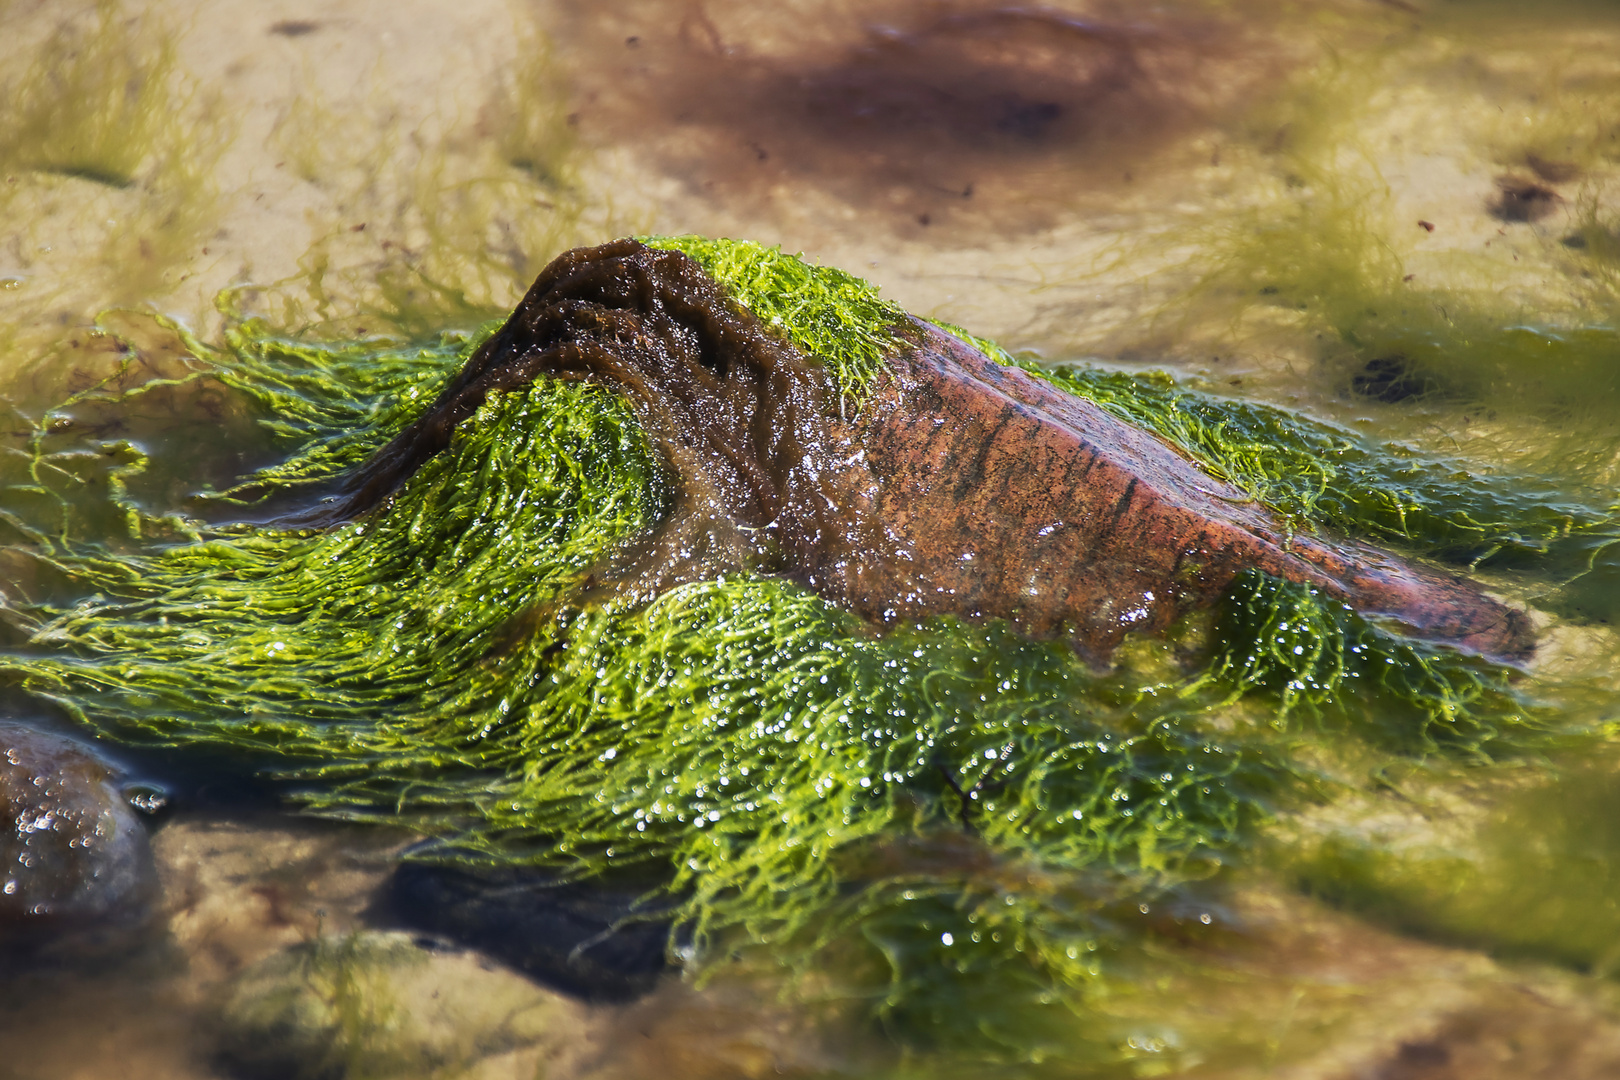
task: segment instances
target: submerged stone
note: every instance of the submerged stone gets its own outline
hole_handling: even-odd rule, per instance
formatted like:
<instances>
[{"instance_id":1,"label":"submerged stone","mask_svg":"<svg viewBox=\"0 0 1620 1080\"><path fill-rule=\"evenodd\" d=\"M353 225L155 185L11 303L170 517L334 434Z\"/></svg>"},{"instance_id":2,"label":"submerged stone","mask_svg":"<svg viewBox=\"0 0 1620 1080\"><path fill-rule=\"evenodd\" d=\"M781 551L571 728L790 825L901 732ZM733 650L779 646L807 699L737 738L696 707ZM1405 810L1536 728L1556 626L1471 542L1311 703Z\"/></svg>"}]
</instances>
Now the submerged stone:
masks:
<instances>
[{"instance_id":1,"label":"submerged stone","mask_svg":"<svg viewBox=\"0 0 1620 1080\"><path fill-rule=\"evenodd\" d=\"M114 769L79 743L14 723L0 723L0 805L7 827L0 839L0 937L37 942L38 932L97 924L139 922L156 893L156 880L146 830L116 785Z\"/></svg>"},{"instance_id":2,"label":"submerged stone","mask_svg":"<svg viewBox=\"0 0 1620 1080\"><path fill-rule=\"evenodd\" d=\"M388 444L356 476L335 514L353 517L381 501L422 463L449 445L452 433L489 395L545 377L596 381L625 394L677 484L677 508L654 533L622 548L596 575L599 587L650 599L673 585L738 567L779 573L879 624L934 615L1006 619L1033 638L1065 638L1094 663L1105 663L1128 632L1161 632L1187 613L1214 605L1249 568L1312 587L1324 596L1397 621L1416 634L1503 659L1523 659L1534 649L1527 616L1492 600L1465 578L1417 565L1360 542L1302 534L1242 490L1212 475L1160 438L916 319L894 328L895 342L865 400L853 404L830 371L738 305L687 255L623 240L563 254L544 270L509 321L473 355L425 415Z\"/></svg>"},{"instance_id":3,"label":"submerged stone","mask_svg":"<svg viewBox=\"0 0 1620 1080\"><path fill-rule=\"evenodd\" d=\"M462 945L476 948L547 985L596 1002L630 1000L650 991L665 969L670 927L666 911L649 910L641 900L650 887L614 888L606 882L559 882L555 876L520 869L478 872L453 867L407 862L396 871L389 890L393 913L410 926L446 936Z\"/></svg>"},{"instance_id":4,"label":"submerged stone","mask_svg":"<svg viewBox=\"0 0 1620 1080\"><path fill-rule=\"evenodd\" d=\"M244 1080L337 1080L344 1077L399 1077L483 1075L481 1064L505 1065L491 1074L534 1075L541 1058L557 1059L583 1047L584 1016L578 1006L472 954L446 949L403 933L369 931L341 937L323 937L279 952L239 973L224 994L214 1024L215 1062L226 1074Z\"/></svg>"}]
</instances>

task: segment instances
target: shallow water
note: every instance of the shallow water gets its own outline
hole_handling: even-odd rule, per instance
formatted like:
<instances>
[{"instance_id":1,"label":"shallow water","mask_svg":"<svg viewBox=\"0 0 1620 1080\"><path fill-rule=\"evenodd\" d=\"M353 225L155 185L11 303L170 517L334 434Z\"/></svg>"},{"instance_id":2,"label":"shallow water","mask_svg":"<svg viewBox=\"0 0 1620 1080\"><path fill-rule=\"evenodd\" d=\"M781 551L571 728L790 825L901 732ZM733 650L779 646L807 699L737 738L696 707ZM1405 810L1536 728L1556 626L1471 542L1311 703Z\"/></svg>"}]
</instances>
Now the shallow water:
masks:
<instances>
[{"instance_id":1,"label":"shallow water","mask_svg":"<svg viewBox=\"0 0 1620 1080\"><path fill-rule=\"evenodd\" d=\"M53 427L46 410L110 374L130 384L192 371L187 342L151 310L213 342L235 314L261 315L280 333L349 341L467 329L510 308L539 268L564 247L636 232L747 236L865 276L913 313L958 324L1045 363L1169 371L1192 387L1285 407L1492 476L1536 476L1560 504L1599 512L1616 502L1620 384L1620 21L1606 4L1391 3L949 4L533 3L168 3L85 6L15 0L0 7L11 115L0 122L0 355L16 450L34 434L128 442L161 465L128 481L143 505L221 515L186 499L276 458L247 401L208 381L74 407L72 425ZM783 970L771 941L627 1005L582 1005L435 938L396 937L378 893L409 832L299 819L242 761L105 747L172 804L149 824L161 893L153 923L130 938L12 960L0 1004L0 1077L275 1075L295 1067L355 1076L1139 1075L1437 1078L1611 1075L1620 1070L1620 921L1614 891L1620 577L1610 561L1565 586L1523 561L1496 559L1476 574L1494 593L1535 612L1542 645L1516 687L1559 737L1513 752L1390 751L1358 736L1357 717L1277 730L1275 741L1323 781L1226 851L1216 875L1123 902L1106 883L1050 875L952 837L881 855L1107 922L1109 976L1075 1014L989 1031L997 1005L950 981L906 988L905 1008L872 1009L870 976L853 947L808 973ZM342 1032L337 1045L257 1066L221 1040L245 971L304 956ZM924 902L864 932L893 956L921 955L956 914ZM1265 733L1275 711L1251 697L1210 718L1212 730ZM8 554L10 598L72 589ZM8 714L71 731L61 712L13 691ZM117 536L122 520L106 508L76 526ZM37 512L13 484L6 512ZM1170 662L1149 645L1131 663Z\"/></svg>"}]
</instances>

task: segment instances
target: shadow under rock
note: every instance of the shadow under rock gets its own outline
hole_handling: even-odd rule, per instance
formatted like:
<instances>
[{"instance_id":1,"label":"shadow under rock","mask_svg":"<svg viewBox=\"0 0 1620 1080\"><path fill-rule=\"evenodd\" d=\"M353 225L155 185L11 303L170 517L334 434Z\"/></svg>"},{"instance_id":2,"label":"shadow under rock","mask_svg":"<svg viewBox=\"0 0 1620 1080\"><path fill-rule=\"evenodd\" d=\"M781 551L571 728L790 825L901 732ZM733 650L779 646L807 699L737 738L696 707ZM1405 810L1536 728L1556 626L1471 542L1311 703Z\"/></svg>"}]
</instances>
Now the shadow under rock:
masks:
<instances>
[{"instance_id":1,"label":"shadow under rock","mask_svg":"<svg viewBox=\"0 0 1620 1080\"><path fill-rule=\"evenodd\" d=\"M535 869L478 869L408 861L397 867L376 914L384 922L441 936L461 946L475 949L544 985L592 1002L616 1003L633 1000L650 992L667 968L671 926L666 909L651 907L642 900L651 883L564 882Z\"/></svg>"}]
</instances>

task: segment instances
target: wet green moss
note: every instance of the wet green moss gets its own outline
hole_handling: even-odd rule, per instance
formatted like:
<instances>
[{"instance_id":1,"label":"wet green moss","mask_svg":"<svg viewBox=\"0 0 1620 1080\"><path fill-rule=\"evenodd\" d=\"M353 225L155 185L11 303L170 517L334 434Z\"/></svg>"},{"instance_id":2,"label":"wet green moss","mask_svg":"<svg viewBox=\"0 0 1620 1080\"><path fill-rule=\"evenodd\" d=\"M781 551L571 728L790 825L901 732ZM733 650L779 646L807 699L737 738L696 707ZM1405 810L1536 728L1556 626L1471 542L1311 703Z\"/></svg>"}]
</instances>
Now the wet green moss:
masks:
<instances>
[{"instance_id":1,"label":"wet green moss","mask_svg":"<svg viewBox=\"0 0 1620 1080\"><path fill-rule=\"evenodd\" d=\"M816 266L794 256L749 241L683 236L639 238L651 247L685 252L732 295L736 302L779 331L801 351L825 363L846 395L860 401L883 368L883 357L900 344L899 330L910 318L899 306L881 299L875 286L838 268Z\"/></svg>"},{"instance_id":2,"label":"wet green moss","mask_svg":"<svg viewBox=\"0 0 1620 1080\"><path fill-rule=\"evenodd\" d=\"M624 402L596 386L546 381L495 396L382 508L328 531L205 520L310 502L421 412L488 329L411 341L300 343L253 321L235 323L219 351L190 340L198 368L144 384L110 378L27 420L28 434L3 475L13 558L41 568L56 584L8 612L23 639L0 663L7 678L110 737L158 746L228 748L283 779L293 799L315 813L403 824L431 838L415 858L540 866L574 879L631 872L656 881L702 961L760 942L790 970L837 965L897 1035L920 1046L951 1038L989 1058L1025 1060L1060 1042L1136 946L1109 913L1220 872L1272 814L1333 784L1293 751L1293 733L1332 728L1376 759L1510 756L1539 739L1543 719L1516 696L1505 670L1392 634L1302 588L1253 575L1236 586L1205 647L1147 644L1107 677L1086 669L1064 645L1026 641L1001 624L933 620L881 634L791 583L752 573L683 585L640 607L597 595L587 578L618 542L650 528L670 505L666 481ZM1167 379L1074 369L1046 376L1161 434L1309 527L1332 524L1475 563L1512 554L1532 562L1583 528L1605 536L1602 514L1582 506L1549 511L1532 495L1399 448L1381 450L1286 412L1190 392ZM683 240L740 302L824 359L856 394L897 312L860 281L753 245ZM267 463L242 483L177 507L130 479L195 468L190 450L151 453L57 421L92 399L134 408L143 397L206 383L258 417Z\"/></svg>"}]
</instances>

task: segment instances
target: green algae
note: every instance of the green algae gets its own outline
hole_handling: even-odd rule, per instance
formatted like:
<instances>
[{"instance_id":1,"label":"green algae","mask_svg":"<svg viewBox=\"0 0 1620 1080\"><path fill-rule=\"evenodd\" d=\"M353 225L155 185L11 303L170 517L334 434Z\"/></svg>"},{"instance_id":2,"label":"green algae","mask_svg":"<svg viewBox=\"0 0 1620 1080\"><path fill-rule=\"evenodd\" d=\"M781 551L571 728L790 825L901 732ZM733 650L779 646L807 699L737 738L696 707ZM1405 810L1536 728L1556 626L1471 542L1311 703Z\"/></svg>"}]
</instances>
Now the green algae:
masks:
<instances>
[{"instance_id":1,"label":"green algae","mask_svg":"<svg viewBox=\"0 0 1620 1080\"><path fill-rule=\"evenodd\" d=\"M626 874L650 881L704 961L756 947L797 973L836 963L898 1039L919 1045L959 1044L989 1058L1027 1060L1064 1041L1136 949L1109 911L1221 873L1270 817L1339 783L1290 751L1299 734L1334 729L1376 758L1489 760L1536 746L1545 722L1501 668L1393 634L1305 589L1252 574L1235 587L1202 649L1170 643L1099 677L1061 644L1026 641L1001 624L932 620L879 634L799 587L752 573L686 584L638 608L592 592L590 571L666 512L668 483L624 402L596 386L545 381L495 396L381 509L328 530L204 521L311 503L423 410L490 328L426 340L295 341L252 319L232 324L219 351L190 339L196 369L134 385L111 378L36 416L3 495L19 536L10 554L49 565L62 580L50 596L12 607L26 638L2 662L8 678L108 736L154 746L232 749L281 778L293 800L315 813L407 825L430 839L414 858L542 867L571 879ZM1403 448L1380 448L1284 411L1197 393L1163 378L1067 368L1046 376L1163 435L1307 527L1334 526L1467 562L1543 562L1569 536L1606 535L1602 512L1575 504L1549 510L1529 492ZM87 425L54 425L92 397L123 403L204 381L224 388L261 426L264 467L184 508L116 485L41 483L48 463L121 460ZM858 393L863 359L898 320L859 280L751 244L681 241L718 267L734 298L789 336L801 334ZM185 449L140 459L143 474L189 468ZM756 293L807 279L810 296L769 306ZM111 510L59 515L85 501ZM948 1023L972 1006L975 1025Z\"/></svg>"},{"instance_id":2,"label":"green algae","mask_svg":"<svg viewBox=\"0 0 1620 1080\"><path fill-rule=\"evenodd\" d=\"M1604 977L1620 972L1620 905L1615 904L1615 864L1620 845L1614 822L1620 801L1610 755L1591 760L1554 759L1535 775L1509 775L1489 810L1459 822L1438 808L1439 837L1342 828L1302 839L1283 865L1307 891L1386 925L1448 943L1491 951L1500 956L1558 963Z\"/></svg>"},{"instance_id":3,"label":"green algae","mask_svg":"<svg viewBox=\"0 0 1620 1080\"><path fill-rule=\"evenodd\" d=\"M300 272L241 291L239 301L284 329L300 327L326 338L356 337L380 331L420 339L448 326L471 324L509 312L541 269L541 256L578 242L585 196L576 176L576 139L568 118L567 97L547 39L530 18L515 12L510 32L516 47L513 61L489 72L490 97L478 112L474 139L444 117L402 118L396 105L378 97L331 101L314 86L304 88L276 124L271 141L298 179L321 196L328 209L309 218L318 233L298 262Z\"/></svg>"},{"instance_id":4,"label":"green algae","mask_svg":"<svg viewBox=\"0 0 1620 1080\"><path fill-rule=\"evenodd\" d=\"M769 326L776 329L806 355L823 361L845 395L859 401L865 398L884 366L884 357L902 343L898 331L910 318L899 306L879 298L877 289L866 281L837 268L811 265L798 257L748 241L687 236L639 238L654 248L680 251L692 258L740 304Z\"/></svg>"},{"instance_id":5,"label":"green algae","mask_svg":"<svg viewBox=\"0 0 1620 1080\"><path fill-rule=\"evenodd\" d=\"M9 169L31 169L59 173L118 188L132 187L156 147L172 135L171 88L176 57L173 46L164 40L144 56L119 25L122 16L117 3L104 0L97 7L95 28L86 33L67 26L48 41L31 67L10 89L10 103L0 131L0 160Z\"/></svg>"},{"instance_id":6,"label":"green algae","mask_svg":"<svg viewBox=\"0 0 1620 1080\"><path fill-rule=\"evenodd\" d=\"M0 89L9 104L0 122L0 207L5 215L10 263L19 276L9 279L0 300L0 339L22 355L43 348L70 318L76 323L110 303L130 303L176 285L175 267L194 252L219 211L214 171L234 131L213 97L182 69L175 34L154 15L131 17L115 0L101 0L75 13L63 12L54 32L40 42L18 42L0 62Z\"/></svg>"},{"instance_id":7,"label":"green algae","mask_svg":"<svg viewBox=\"0 0 1620 1080\"><path fill-rule=\"evenodd\" d=\"M1026 642L1004 628L938 624L879 637L815 597L777 580L745 578L685 585L640 611L571 605L568 590L605 546L656 517L658 480L620 402L593 388L546 383L491 399L453 448L415 476L386 513L322 534L224 526L197 543L110 561L127 575L96 578L107 594L44 624L11 668L27 688L118 738L167 746L230 746L278 771L314 811L408 824L440 839L423 857L529 862L583 877L642 866L665 875L699 941L747 938L797 944L800 966L833 945L839 927L894 920L893 904L920 890L958 914L965 949L977 924L1039 942L1048 977L1093 982L1084 919L1041 917L1043 890L983 893L953 868L890 871L850 897L863 855L890 837L968 830L988 848L1055 868L1186 874L1199 857L1212 869L1278 781L1276 766L1131 712L1132 692L1119 687L1113 715L1099 717L1071 688L1091 679L1064 646ZM267 344L265 350L310 365L346 356L387 408L400 398L394 378L370 382L390 354ZM934 961L907 955L893 981L872 991L901 1024ZM110 563L102 556L82 560L85 579ZM330 472L329 453L294 479ZM286 394L283 376L266 400Z\"/></svg>"},{"instance_id":8,"label":"green algae","mask_svg":"<svg viewBox=\"0 0 1620 1080\"><path fill-rule=\"evenodd\" d=\"M1602 438L1619 390L1612 361L1620 300L1609 252L1616 178L1613 115L1620 91L1603 37L1581 30L1580 5L1529 12L1506 5L1441 5L1374 37L1351 28L1267 104L1246 116L1221 158L1243 170L1244 196L1162 235L1175 248L1162 253L1185 277L1152 322L1157 336L1192 360L1203 350L1266 367L1270 355L1293 370L1267 372L1299 392L1298 369L1313 370L1306 393L1342 415L1370 416L1407 439L1420 416L1435 450L1456 439L1479 465L1567 474L1578 463L1582 482L1613 489L1613 469L1576 440L1548 437L1577 430ZM1502 206L1499 184L1535 186L1543 202L1521 216ZM1395 385L1378 384L1378 372L1397 373ZM1431 167L1444 158L1459 172Z\"/></svg>"}]
</instances>

